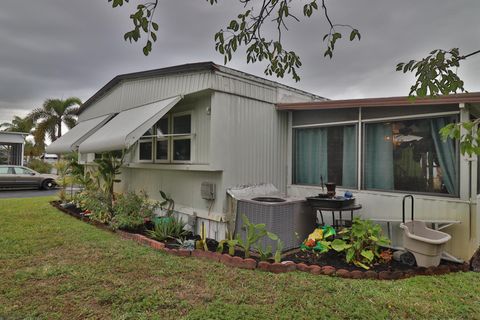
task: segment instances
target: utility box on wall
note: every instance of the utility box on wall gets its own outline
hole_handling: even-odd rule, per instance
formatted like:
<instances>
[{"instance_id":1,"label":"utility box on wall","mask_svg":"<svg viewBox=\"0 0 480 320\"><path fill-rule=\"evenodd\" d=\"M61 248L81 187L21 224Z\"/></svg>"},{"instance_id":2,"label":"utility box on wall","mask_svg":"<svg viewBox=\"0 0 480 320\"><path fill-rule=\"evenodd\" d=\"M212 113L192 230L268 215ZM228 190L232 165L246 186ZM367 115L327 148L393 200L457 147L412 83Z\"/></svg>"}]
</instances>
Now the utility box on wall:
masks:
<instances>
[{"instance_id":1,"label":"utility box on wall","mask_svg":"<svg viewBox=\"0 0 480 320\"><path fill-rule=\"evenodd\" d=\"M206 200L214 200L215 198L216 186L214 183L208 182L202 182L201 187L201 197Z\"/></svg>"}]
</instances>

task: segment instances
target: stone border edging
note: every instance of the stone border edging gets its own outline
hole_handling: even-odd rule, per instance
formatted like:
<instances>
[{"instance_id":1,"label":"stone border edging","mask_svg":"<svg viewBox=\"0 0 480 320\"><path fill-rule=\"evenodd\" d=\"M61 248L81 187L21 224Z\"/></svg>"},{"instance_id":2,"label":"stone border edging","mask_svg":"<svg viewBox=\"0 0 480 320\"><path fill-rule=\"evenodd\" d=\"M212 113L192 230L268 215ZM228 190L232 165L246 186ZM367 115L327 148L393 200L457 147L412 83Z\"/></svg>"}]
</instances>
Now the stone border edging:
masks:
<instances>
[{"instance_id":1,"label":"stone border edging","mask_svg":"<svg viewBox=\"0 0 480 320\"><path fill-rule=\"evenodd\" d=\"M167 248L165 244L140 234L135 234L120 230L117 230L113 233L117 233L121 238L131 240L143 245L148 246L156 250L182 257L191 257L218 262L230 267L252 270L259 269L257 270L275 273L283 273L297 271L306 272L315 275L325 275L351 279L364 279L395 280L409 278L418 275L441 275L453 272L466 272L470 270L469 263L454 265L441 265L437 267L422 268L422 267L405 271L391 271L355 270L351 271L344 269L338 269L332 266L328 266L308 265L304 263L295 263L291 261L286 261L279 263L272 263L264 261L258 262L251 258L243 258L215 252L199 250L173 249ZM51 205L63 212L83 221L88 222L104 230L111 230L100 224L96 223L92 223L90 219L72 214L70 211L58 205L52 201Z\"/></svg>"}]
</instances>

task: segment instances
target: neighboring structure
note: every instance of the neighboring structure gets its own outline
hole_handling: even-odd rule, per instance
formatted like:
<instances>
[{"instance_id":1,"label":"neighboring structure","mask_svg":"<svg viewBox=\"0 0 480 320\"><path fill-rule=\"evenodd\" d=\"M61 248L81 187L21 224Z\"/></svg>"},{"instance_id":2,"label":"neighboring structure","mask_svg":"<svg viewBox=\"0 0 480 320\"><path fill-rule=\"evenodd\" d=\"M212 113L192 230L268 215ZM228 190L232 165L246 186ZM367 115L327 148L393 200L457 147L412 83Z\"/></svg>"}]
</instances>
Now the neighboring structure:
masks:
<instances>
[{"instance_id":1,"label":"neighboring structure","mask_svg":"<svg viewBox=\"0 0 480 320\"><path fill-rule=\"evenodd\" d=\"M351 189L363 207L360 213L365 217L394 220L401 219L401 200L403 195L413 193L416 199L416 217L436 221L447 220L460 222L444 229L454 237L448 246L449 252L467 259L479 243L480 221L476 206L477 182L477 160L461 157L456 142L441 140L437 130L451 121L465 120L480 114L480 93L466 94L410 101L406 97L333 101L270 81L211 63L199 63L117 76L81 106L79 124L47 148L48 153L79 151L82 162L92 164L96 153L107 151L128 150L118 191L146 191L153 199L160 199L159 191L163 190L175 199L177 211L197 218L197 225L206 224L209 236L219 239L225 237L225 224L231 221L232 206L226 194L227 189L248 184L271 183L288 196L303 197L320 193L320 180L337 182L341 191Z\"/></svg>"},{"instance_id":2,"label":"neighboring structure","mask_svg":"<svg viewBox=\"0 0 480 320\"><path fill-rule=\"evenodd\" d=\"M2 131L0 134L0 165L4 164L11 165L23 165L23 157L24 151L25 137L29 134L25 133L11 132L6 132Z\"/></svg>"}]
</instances>

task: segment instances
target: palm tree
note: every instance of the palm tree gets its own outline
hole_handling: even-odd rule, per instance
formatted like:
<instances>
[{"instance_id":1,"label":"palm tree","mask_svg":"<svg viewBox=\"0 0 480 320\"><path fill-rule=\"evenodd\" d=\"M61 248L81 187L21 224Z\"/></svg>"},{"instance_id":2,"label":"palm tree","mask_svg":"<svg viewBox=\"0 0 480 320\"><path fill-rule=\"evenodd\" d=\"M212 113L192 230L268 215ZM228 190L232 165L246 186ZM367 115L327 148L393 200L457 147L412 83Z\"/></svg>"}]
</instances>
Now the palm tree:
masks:
<instances>
[{"instance_id":1,"label":"palm tree","mask_svg":"<svg viewBox=\"0 0 480 320\"><path fill-rule=\"evenodd\" d=\"M62 136L62 124L64 124L70 129L74 127L77 123L76 116L79 107L82 103L80 99L75 97L71 97L64 100L60 99L48 99L44 102L42 107L34 109L29 116L36 122L36 129L34 134L36 142L44 141L47 135L52 142Z\"/></svg>"},{"instance_id":2,"label":"palm tree","mask_svg":"<svg viewBox=\"0 0 480 320\"><path fill-rule=\"evenodd\" d=\"M18 116L14 116L13 120L9 123L10 122L5 122L0 124L0 131L13 132L17 132L30 133L34 126L34 122L32 118L28 116L27 116L23 118Z\"/></svg>"}]
</instances>

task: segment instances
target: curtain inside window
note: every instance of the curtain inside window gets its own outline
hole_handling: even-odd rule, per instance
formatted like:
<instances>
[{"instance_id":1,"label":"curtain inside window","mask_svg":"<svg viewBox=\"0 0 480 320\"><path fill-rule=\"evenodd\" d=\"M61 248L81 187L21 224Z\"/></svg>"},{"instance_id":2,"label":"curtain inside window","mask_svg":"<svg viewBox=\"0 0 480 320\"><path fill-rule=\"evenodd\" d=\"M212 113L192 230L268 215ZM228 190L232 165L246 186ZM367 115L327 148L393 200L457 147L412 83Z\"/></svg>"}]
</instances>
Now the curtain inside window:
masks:
<instances>
[{"instance_id":1,"label":"curtain inside window","mask_svg":"<svg viewBox=\"0 0 480 320\"><path fill-rule=\"evenodd\" d=\"M366 147L365 158L365 171L364 176L365 184L365 188L370 189L394 190L393 144L392 127L390 123L379 123L377 124L370 124L366 125L365 140Z\"/></svg>"},{"instance_id":2,"label":"curtain inside window","mask_svg":"<svg viewBox=\"0 0 480 320\"><path fill-rule=\"evenodd\" d=\"M452 139L448 139L445 141L443 141L439 132L441 128L447 124L445 118L437 118L435 119L431 119L431 133L441 170L441 174L442 180L449 194L456 195L458 194L457 164L454 143Z\"/></svg>"},{"instance_id":3,"label":"curtain inside window","mask_svg":"<svg viewBox=\"0 0 480 320\"><path fill-rule=\"evenodd\" d=\"M356 130L356 126L347 126L343 128L343 155L342 178L342 187L349 188L356 188L357 184L357 170L356 147L357 141Z\"/></svg>"},{"instance_id":4,"label":"curtain inside window","mask_svg":"<svg viewBox=\"0 0 480 320\"><path fill-rule=\"evenodd\" d=\"M305 129L297 130L295 142L296 149L295 156L295 177L296 183L305 184L320 185L320 178L322 175L324 183L328 181L327 136L327 128L313 128L311 129Z\"/></svg>"}]
</instances>

